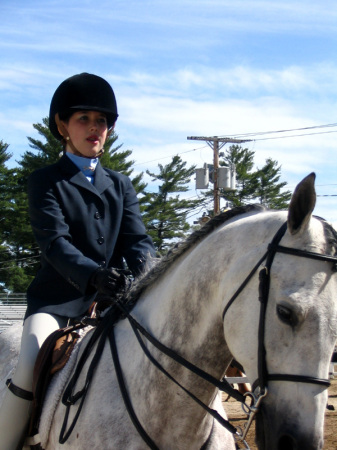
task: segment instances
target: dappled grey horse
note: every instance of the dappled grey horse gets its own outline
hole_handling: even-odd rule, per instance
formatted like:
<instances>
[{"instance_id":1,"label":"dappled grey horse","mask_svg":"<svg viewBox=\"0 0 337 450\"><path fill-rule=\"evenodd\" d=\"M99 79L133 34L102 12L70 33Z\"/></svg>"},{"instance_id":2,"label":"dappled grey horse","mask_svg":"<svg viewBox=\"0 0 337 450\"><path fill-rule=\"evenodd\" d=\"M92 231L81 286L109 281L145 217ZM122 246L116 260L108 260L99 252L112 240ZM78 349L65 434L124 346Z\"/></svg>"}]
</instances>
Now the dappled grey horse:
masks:
<instances>
[{"instance_id":1,"label":"dappled grey horse","mask_svg":"<svg viewBox=\"0 0 337 450\"><path fill-rule=\"evenodd\" d=\"M113 325L105 318L105 329L87 356L80 371L75 370L96 330L91 330L84 336L66 367L54 377L48 393L40 425L40 436L44 449L144 449L149 447L163 449L234 449L234 438L243 439L241 431L222 426L226 418L219 389L226 369L233 357L242 364L249 379L253 381L253 392L247 401L256 417L258 447L265 450L320 449L323 445L323 429L327 392L329 365L336 337L337 283L335 252L337 244L335 232L325 221L312 215L315 203L314 174L310 174L296 188L288 211L266 211L257 205L234 209L217 216L175 248L136 283L129 293L126 301L134 305L129 316ZM219 382L218 387L184 367L185 359ZM83 403L80 393L85 386L90 367L94 369ZM158 340L166 348L160 349L151 336ZM205 410L199 403L204 404L214 415ZM74 420L80 404L80 415ZM178 360L171 353L179 354Z\"/></svg>"}]
</instances>

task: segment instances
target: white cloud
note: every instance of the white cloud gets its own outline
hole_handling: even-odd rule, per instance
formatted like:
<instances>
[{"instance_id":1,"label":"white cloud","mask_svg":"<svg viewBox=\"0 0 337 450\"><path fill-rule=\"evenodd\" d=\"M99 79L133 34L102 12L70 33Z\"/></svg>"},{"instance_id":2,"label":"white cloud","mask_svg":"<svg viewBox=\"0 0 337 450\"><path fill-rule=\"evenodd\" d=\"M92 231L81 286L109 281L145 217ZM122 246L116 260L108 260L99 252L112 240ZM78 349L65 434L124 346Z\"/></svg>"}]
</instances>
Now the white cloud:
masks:
<instances>
[{"instance_id":1,"label":"white cloud","mask_svg":"<svg viewBox=\"0 0 337 450\"><path fill-rule=\"evenodd\" d=\"M222 67L196 66L192 68L186 68L171 72L156 73L146 72L131 72L127 75L122 77L109 76L115 81L122 84L125 90L136 87L138 92L159 95L166 95L191 98L191 93L203 99L212 97L225 98L234 96L244 97L262 94L266 96L276 94L289 97L295 95L307 95L312 94L323 95L337 93L337 85L335 81L337 77L337 66L333 63L317 63L312 65L291 66L277 70L273 69L258 69L252 66L232 66L226 69Z\"/></svg>"}]
</instances>

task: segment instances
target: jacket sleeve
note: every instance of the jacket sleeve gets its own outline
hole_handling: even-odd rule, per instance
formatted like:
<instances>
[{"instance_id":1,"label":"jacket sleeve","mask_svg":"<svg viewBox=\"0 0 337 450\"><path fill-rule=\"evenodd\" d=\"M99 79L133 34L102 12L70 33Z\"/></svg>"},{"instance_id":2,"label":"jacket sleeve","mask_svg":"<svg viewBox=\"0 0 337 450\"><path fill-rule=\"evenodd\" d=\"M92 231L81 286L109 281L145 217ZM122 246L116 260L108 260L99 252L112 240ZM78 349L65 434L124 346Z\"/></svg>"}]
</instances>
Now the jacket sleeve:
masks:
<instances>
[{"instance_id":1,"label":"jacket sleeve","mask_svg":"<svg viewBox=\"0 0 337 450\"><path fill-rule=\"evenodd\" d=\"M43 257L58 273L83 294L87 292L88 281L91 275L99 266L94 261L87 257L73 245L71 235L52 183L47 173L36 171L29 177L28 184L29 215L33 232L36 240L39 246Z\"/></svg>"},{"instance_id":2,"label":"jacket sleeve","mask_svg":"<svg viewBox=\"0 0 337 450\"><path fill-rule=\"evenodd\" d=\"M130 179L126 176L126 183L123 201L123 214L121 226L118 238L118 250L125 259L129 268L136 277L144 268L148 260L155 257L155 249L151 237L146 232L141 216L137 196Z\"/></svg>"}]
</instances>

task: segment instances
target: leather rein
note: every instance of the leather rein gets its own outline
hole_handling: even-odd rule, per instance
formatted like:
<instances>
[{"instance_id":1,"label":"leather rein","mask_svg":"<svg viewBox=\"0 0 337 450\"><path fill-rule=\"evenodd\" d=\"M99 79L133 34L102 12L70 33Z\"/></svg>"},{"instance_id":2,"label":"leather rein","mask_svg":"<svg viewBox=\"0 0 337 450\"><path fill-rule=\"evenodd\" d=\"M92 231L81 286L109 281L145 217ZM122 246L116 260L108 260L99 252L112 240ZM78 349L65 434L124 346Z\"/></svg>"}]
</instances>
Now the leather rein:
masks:
<instances>
[{"instance_id":1,"label":"leather rein","mask_svg":"<svg viewBox=\"0 0 337 450\"><path fill-rule=\"evenodd\" d=\"M259 272L259 291L260 311L258 335L258 378L252 385L253 391L243 395L229 384L224 377L221 381L196 366L160 342L138 323L130 313L127 306L119 299L114 299L114 303L128 320L144 353L155 366L211 415L223 426L234 435L237 441L241 441L248 450L249 448L245 438L262 400L267 394L268 381L285 381L309 383L321 385L327 388L330 384L330 380L308 376L285 374L268 374L266 359L266 352L264 343L266 312L269 294L270 282L270 270L276 253L282 253L334 263L333 269L337 270L337 257L280 246L279 243L287 228L287 223L284 223L275 235L266 252L259 260L231 298L224 309L222 316L223 321L228 310L235 300L247 285L265 259L265 266ZM165 369L153 356L144 342L144 339L148 340L153 346L166 355L195 374L242 403L243 409L248 415L248 419L243 431L234 427L231 423L196 397L169 374ZM136 415L126 388L116 346L114 328L109 322L107 314L95 331L90 348L98 341L98 350L100 347L100 355L96 350L93 362L90 367L96 366L103 350L104 342L109 339L112 356L115 366L116 374L123 399L131 420L146 444L153 450L159 449L146 432ZM76 393L73 393L81 369L78 369L65 391L62 401L67 407L67 411L60 436L60 442L64 443L68 438L73 430L83 403L92 378L87 377L84 388ZM72 424L66 432L70 406L75 404L81 397L80 407ZM246 404L247 396L251 397L251 405ZM84 361L80 361L79 366L83 367ZM208 439L201 448L206 448ZM87 359L89 351L85 353Z\"/></svg>"}]
</instances>

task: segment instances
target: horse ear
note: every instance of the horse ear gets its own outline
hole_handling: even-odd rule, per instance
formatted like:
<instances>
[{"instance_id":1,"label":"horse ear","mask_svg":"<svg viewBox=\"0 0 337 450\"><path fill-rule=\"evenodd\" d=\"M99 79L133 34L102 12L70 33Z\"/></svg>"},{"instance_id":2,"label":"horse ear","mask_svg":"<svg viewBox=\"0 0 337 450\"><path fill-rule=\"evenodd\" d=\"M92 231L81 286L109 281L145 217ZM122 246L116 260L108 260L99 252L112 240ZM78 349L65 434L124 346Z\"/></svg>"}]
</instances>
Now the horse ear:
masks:
<instances>
[{"instance_id":1,"label":"horse ear","mask_svg":"<svg viewBox=\"0 0 337 450\"><path fill-rule=\"evenodd\" d=\"M314 185L316 176L315 173L311 173L300 182L295 189L289 206L288 213L288 228L289 232L293 235L297 233L307 225L315 206L316 200L316 194Z\"/></svg>"}]
</instances>

